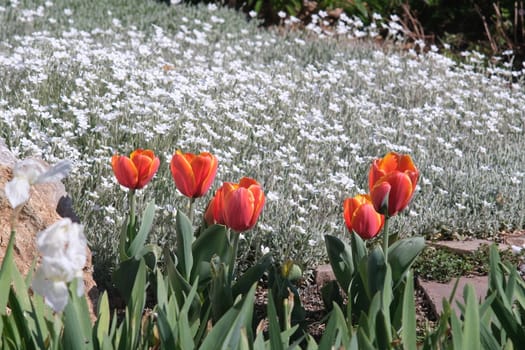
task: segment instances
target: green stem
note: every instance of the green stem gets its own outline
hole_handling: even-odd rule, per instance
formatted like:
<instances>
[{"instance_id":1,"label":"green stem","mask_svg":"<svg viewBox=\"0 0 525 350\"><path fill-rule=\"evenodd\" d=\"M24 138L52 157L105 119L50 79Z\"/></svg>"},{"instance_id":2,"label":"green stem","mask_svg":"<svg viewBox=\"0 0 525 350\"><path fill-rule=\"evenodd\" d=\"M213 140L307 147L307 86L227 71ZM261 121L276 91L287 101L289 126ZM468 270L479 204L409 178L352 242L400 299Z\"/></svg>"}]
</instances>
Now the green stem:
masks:
<instances>
[{"instance_id":1,"label":"green stem","mask_svg":"<svg viewBox=\"0 0 525 350\"><path fill-rule=\"evenodd\" d=\"M233 249L229 268L230 273L229 274L229 282L230 286L233 281L234 274L235 270L235 264L237 256L238 245L239 241L240 233L230 231L230 236L233 240L232 245Z\"/></svg>"},{"instance_id":2,"label":"green stem","mask_svg":"<svg viewBox=\"0 0 525 350\"><path fill-rule=\"evenodd\" d=\"M128 237L128 242L131 243L135 237L136 232L135 228L136 222L136 216L135 214L136 206L135 189L130 189L129 194L129 214Z\"/></svg>"},{"instance_id":3,"label":"green stem","mask_svg":"<svg viewBox=\"0 0 525 350\"><path fill-rule=\"evenodd\" d=\"M189 210L189 214L188 217L191 224L193 225L194 216L194 212L195 198L191 197L193 198L190 198Z\"/></svg>"},{"instance_id":4,"label":"green stem","mask_svg":"<svg viewBox=\"0 0 525 350\"><path fill-rule=\"evenodd\" d=\"M383 231L383 250L385 262L385 265L388 264L388 258L389 238L389 232L388 225L389 219L386 215L385 217L385 221Z\"/></svg>"}]
</instances>

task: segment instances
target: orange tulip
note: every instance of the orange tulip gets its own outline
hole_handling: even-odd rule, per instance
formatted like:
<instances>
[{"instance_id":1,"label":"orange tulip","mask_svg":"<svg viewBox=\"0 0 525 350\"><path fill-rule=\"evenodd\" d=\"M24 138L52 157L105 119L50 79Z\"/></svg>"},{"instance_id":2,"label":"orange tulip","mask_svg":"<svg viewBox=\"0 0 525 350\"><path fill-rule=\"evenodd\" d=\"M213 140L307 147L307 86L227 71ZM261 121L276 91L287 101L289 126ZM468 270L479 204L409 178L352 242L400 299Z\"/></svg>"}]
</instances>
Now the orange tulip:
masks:
<instances>
[{"instance_id":1,"label":"orange tulip","mask_svg":"<svg viewBox=\"0 0 525 350\"><path fill-rule=\"evenodd\" d=\"M117 155L113 155L112 160L112 167L115 175L119 183L123 186L132 189L141 189L150 181L157 171L160 164L160 160L154 154L152 150L137 149L131 153L129 158L124 156Z\"/></svg>"},{"instance_id":2,"label":"orange tulip","mask_svg":"<svg viewBox=\"0 0 525 350\"><path fill-rule=\"evenodd\" d=\"M184 195L191 198L195 198L203 196L209 189L216 175L218 164L217 158L208 152L203 152L198 155L190 153L183 153L178 149L170 161L170 169L177 188Z\"/></svg>"},{"instance_id":3,"label":"orange tulip","mask_svg":"<svg viewBox=\"0 0 525 350\"><path fill-rule=\"evenodd\" d=\"M414 194L419 176L419 172L409 155L401 155L394 152L389 152L384 158L375 160L373 163L369 173L369 185L372 201L375 209L379 212L392 216L396 215L406 207Z\"/></svg>"},{"instance_id":4,"label":"orange tulip","mask_svg":"<svg viewBox=\"0 0 525 350\"><path fill-rule=\"evenodd\" d=\"M384 224L384 216L375 211L369 195L361 194L351 198L347 198L344 202L344 217L346 225L349 231L353 231L364 239L370 239L376 236L381 230Z\"/></svg>"},{"instance_id":5,"label":"orange tulip","mask_svg":"<svg viewBox=\"0 0 525 350\"><path fill-rule=\"evenodd\" d=\"M204 215L204 219L208 225L219 224L223 225L225 224L222 213L222 187L216 191L214 197L210 201Z\"/></svg>"},{"instance_id":6,"label":"orange tulip","mask_svg":"<svg viewBox=\"0 0 525 350\"><path fill-rule=\"evenodd\" d=\"M238 184L235 183L225 182L221 188L216 192L215 196L211 201L205 214L205 219L208 224L216 223L223 224L238 232L245 231L252 228L255 224L262 211L265 201L265 195L259 183L253 179L244 177Z\"/></svg>"},{"instance_id":7,"label":"orange tulip","mask_svg":"<svg viewBox=\"0 0 525 350\"><path fill-rule=\"evenodd\" d=\"M419 172L409 155L402 155L395 152L390 152L382 158L374 160L369 173L369 190L371 191L374 186L380 178L392 172L397 171L407 174L411 180L412 184L412 191L415 191L419 175Z\"/></svg>"}]
</instances>

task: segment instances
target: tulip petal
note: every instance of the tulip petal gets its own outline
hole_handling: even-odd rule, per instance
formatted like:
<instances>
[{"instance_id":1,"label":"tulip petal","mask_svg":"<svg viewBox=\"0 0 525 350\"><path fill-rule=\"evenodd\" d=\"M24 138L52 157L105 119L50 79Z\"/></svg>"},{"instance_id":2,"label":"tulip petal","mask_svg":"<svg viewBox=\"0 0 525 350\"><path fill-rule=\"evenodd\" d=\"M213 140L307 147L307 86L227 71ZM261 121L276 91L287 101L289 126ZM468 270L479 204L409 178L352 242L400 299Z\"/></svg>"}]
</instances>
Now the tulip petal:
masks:
<instances>
[{"instance_id":1,"label":"tulip petal","mask_svg":"<svg viewBox=\"0 0 525 350\"><path fill-rule=\"evenodd\" d=\"M156 172L160 164L160 160L157 157L151 158L143 154L139 154L132 158L134 164L138 172L138 180L136 186L137 189L141 189L152 179Z\"/></svg>"},{"instance_id":2,"label":"tulip petal","mask_svg":"<svg viewBox=\"0 0 525 350\"><path fill-rule=\"evenodd\" d=\"M236 231L243 231L251 228L251 222L254 211L254 195L247 189L243 187L231 191L224 194L223 205L223 211L225 223L227 226Z\"/></svg>"},{"instance_id":3,"label":"tulip petal","mask_svg":"<svg viewBox=\"0 0 525 350\"><path fill-rule=\"evenodd\" d=\"M112 167L115 175L119 183L123 186L129 188L135 188L138 180L138 172L135 166L132 161L128 158L124 156L114 155L112 158Z\"/></svg>"},{"instance_id":4,"label":"tulip petal","mask_svg":"<svg viewBox=\"0 0 525 350\"><path fill-rule=\"evenodd\" d=\"M402 210L407 206L411 198L413 193L412 186L412 182L409 176L405 173L399 172L395 172L390 174L387 179L391 186L389 197L388 209L390 217L391 216L395 215Z\"/></svg>"},{"instance_id":5,"label":"tulip petal","mask_svg":"<svg viewBox=\"0 0 525 350\"><path fill-rule=\"evenodd\" d=\"M221 186L216 192L214 196L210 201L206 210L204 217L205 220L208 225L217 224L224 224L222 203L223 203L222 191L223 191Z\"/></svg>"},{"instance_id":6,"label":"tulip petal","mask_svg":"<svg viewBox=\"0 0 525 350\"><path fill-rule=\"evenodd\" d=\"M192 160L191 165L194 174L195 182L198 187L192 197L200 197L204 195L209 189L216 175L218 164L217 160L214 156L207 152L203 152Z\"/></svg>"},{"instance_id":7,"label":"tulip petal","mask_svg":"<svg viewBox=\"0 0 525 350\"><path fill-rule=\"evenodd\" d=\"M250 227L253 227L255 224L263 209L265 202L265 197L264 193L262 189L259 185L252 185L247 189L253 194L254 200L254 205L252 217L250 221Z\"/></svg>"},{"instance_id":8,"label":"tulip petal","mask_svg":"<svg viewBox=\"0 0 525 350\"><path fill-rule=\"evenodd\" d=\"M379 232L383 225L383 221L381 215L377 213L372 204L368 203L360 206L354 213L352 220L352 225L353 229L361 238L365 239L369 239L375 237Z\"/></svg>"},{"instance_id":9,"label":"tulip petal","mask_svg":"<svg viewBox=\"0 0 525 350\"><path fill-rule=\"evenodd\" d=\"M390 183L380 180L373 188L371 192L371 198L373 205L375 209L378 213L387 214L387 208L389 212L391 207L385 208L389 204L388 200L391 189Z\"/></svg>"},{"instance_id":10,"label":"tulip petal","mask_svg":"<svg viewBox=\"0 0 525 350\"><path fill-rule=\"evenodd\" d=\"M195 178L192 167L190 163L187 158L179 151L174 154L170 163L170 169L176 186L179 191L184 195L188 197L193 197L196 190L196 183Z\"/></svg>"}]
</instances>

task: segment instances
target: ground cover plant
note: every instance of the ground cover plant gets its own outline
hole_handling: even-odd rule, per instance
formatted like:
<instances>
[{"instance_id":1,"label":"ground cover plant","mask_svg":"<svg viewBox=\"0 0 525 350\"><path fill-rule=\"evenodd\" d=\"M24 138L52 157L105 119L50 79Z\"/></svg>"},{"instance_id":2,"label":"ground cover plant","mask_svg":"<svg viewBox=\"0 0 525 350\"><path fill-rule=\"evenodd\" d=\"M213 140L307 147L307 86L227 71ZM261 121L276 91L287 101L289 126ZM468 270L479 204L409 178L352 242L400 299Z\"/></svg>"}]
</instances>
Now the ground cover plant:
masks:
<instances>
[{"instance_id":1,"label":"ground cover plant","mask_svg":"<svg viewBox=\"0 0 525 350\"><path fill-rule=\"evenodd\" d=\"M256 261L269 251L279 260L291 259L307 270L327 258L323 243L323 235L346 236L342 216L344 199L362 191L367 185L366 174L371 160L391 150L412 154L422 174L416 194L408 210L397 218L390 228L402 236L456 233L479 236L496 236L499 231L522 228L525 211L523 201L524 153L518 151L523 143L523 101L522 72L486 67L480 54L465 52L465 63L458 64L432 51L423 55L375 46L371 43L347 40L347 36L371 35L355 19L343 18L339 30L346 40L331 39L313 24L307 33L280 34L258 30L256 22L247 22L236 13L215 7L166 6L152 1L113 1L97 3L76 1L34 2L9 2L0 8L1 35L0 52L0 135L20 158L39 155L51 163L67 157L74 165L66 183L93 251L96 273L102 283L116 264L118 233L128 204L113 175L108 159L115 153L126 154L139 146L156 150L162 164L148 191L138 193L138 205L143 206L154 198L158 214L150 241L174 245L174 218L186 199L174 188L167 164L175 151L211 151L219 158L218 178L238 181L243 175L258 179L265 191L267 201L258 225L239 242L246 261ZM194 208L199 215L205 211L203 200Z\"/></svg>"},{"instance_id":2,"label":"ground cover plant","mask_svg":"<svg viewBox=\"0 0 525 350\"><path fill-rule=\"evenodd\" d=\"M395 227L402 235L427 234L444 231L493 236L500 230L523 227L523 152L516 152L523 139L522 107L524 98L521 85L514 82L522 73L482 68L475 53L468 55L466 64L458 65L435 53L419 56L409 53L387 52L367 44L318 40L292 33L284 37L260 30L232 12L214 8L164 7L160 4L139 1L124 4L117 1L96 5L73 2L37 4L13 2L2 8L3 40L0 51L2 136L18 156L41 156L50 162L66 157L75 163L67 184L101 267L115 256L116 228L122 220L120 207L125 203L106 161L114 153L140 146L156 149L164 165L176 148L190 151L213 150L223 165L218 171L221 178L237 179L244 173L260 180L268 195L268 203L258 228L241 244L249 244L257 256L268 248L280 257L296 259L308 267L324 258L320 243L323 234L341 234L342 199L365 187L364 171L369 159L390 149L409 152L419 161L422 175L421 189L407 214ZM167 165L159 169L159 181L153 182L156 203L165 218L157 221L160 242L172 240L173 208L181 199L169 179ZM133 18L135 11L147 14Z\"/></svg>"}]
</instances>

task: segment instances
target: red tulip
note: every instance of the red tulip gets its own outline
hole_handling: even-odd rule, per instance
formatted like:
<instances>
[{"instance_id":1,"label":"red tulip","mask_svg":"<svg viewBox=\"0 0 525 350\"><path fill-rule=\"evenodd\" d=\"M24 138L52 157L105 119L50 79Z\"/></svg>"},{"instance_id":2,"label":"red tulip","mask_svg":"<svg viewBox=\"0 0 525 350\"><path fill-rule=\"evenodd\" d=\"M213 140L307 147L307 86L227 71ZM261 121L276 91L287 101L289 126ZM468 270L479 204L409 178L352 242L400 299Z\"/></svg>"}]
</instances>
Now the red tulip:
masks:
<instances>
[{"instance_id":1,"label":"red tulip","mask_svg":"<svg viewBox=\"0 0 525 350\"><path fill-rule=\"evenodd\" d=\"M352 198L347 198L344 202L344 217L346 225L349 231L353 231L364 239L370 239L376 236L381 230L384 224L384 216L375 211L369 195L360 194Z\"/></svg>"},{"instance_id":2,"label":"red tulip","mask_svg":"<svg viewBox=\"0 0 525 350\"><path fill-rule=\"evenodd\" d=\"M227 182L217 191L214 197L210 202L205 214L205 219L208 224L218 223L224 224L233 230L238 232L245 231L252 228L255 224L262 211L265 201L265 196L263 191L258 182L252 179L243 177L238 184Z\"/></svg>"},{"instance_id":3,"label":"red tulip","mask_svg":"<svg viewBox=\"0 0 525 350\"><path fill-rule=\"evenodd\" d=\"M380 178L392 172L397 171L407 174L412 182L412 191L415 191L419 175L419 172L409 155L402 155L395 152L390 152L382 158L374 160L369 173L369 190L371 191L374 186Z\"/></svg>"},{"instance_id":4,"label":"red tulip","mask_svg":"<svg viewBox=\"0 0 525 350\"><path fill-rule=\"evenodd\" d=\"M115 175L119 183L123 186L132 189L141 189L150 181L157 171L160 164L160 160L154 154L152 150L137 149L131 153L129 158L124 156L116 155L112 156L112 167Z\"/></svg>"},{"instance_id":5,"label":"red tulip","mask_svg":"<svg viewBox=\"0 0 525 350\"><path fill-rule=\"evenodd\" d=\"M214 197L210 201L204 215L205 220L208 225L219 224L223 225L225 224L222 213L222 187L216 191Z\"/></svg>"},{"instance_id":6,"label":"red tulip","mask_svg":"<svg viewBox=\"0 0 525 350\"><path fill-rule=\"evenodd\" d=\"M217 158L208 152L203 152L198 155L190 153L183 153L178 149L170 161L170 169L177 188L184 195L191 198L195 198L203 196L209 189L216 176L218 164Z\"/></svg>"},{"instance_id":7,"label":"red tulip","mask_svg":"<svg viewBox=\"0 0 525 350\"><path fill-rule=\"evenodd\" d=\"M369 185L372 201L375 209L379 212L392 216L396 215L406 207L414 194L419 176L419 172L409 155L401 155L394 152L389 152L383 159L376 159L373 163L369 173Z\"/></svg>"}]
</instances>

